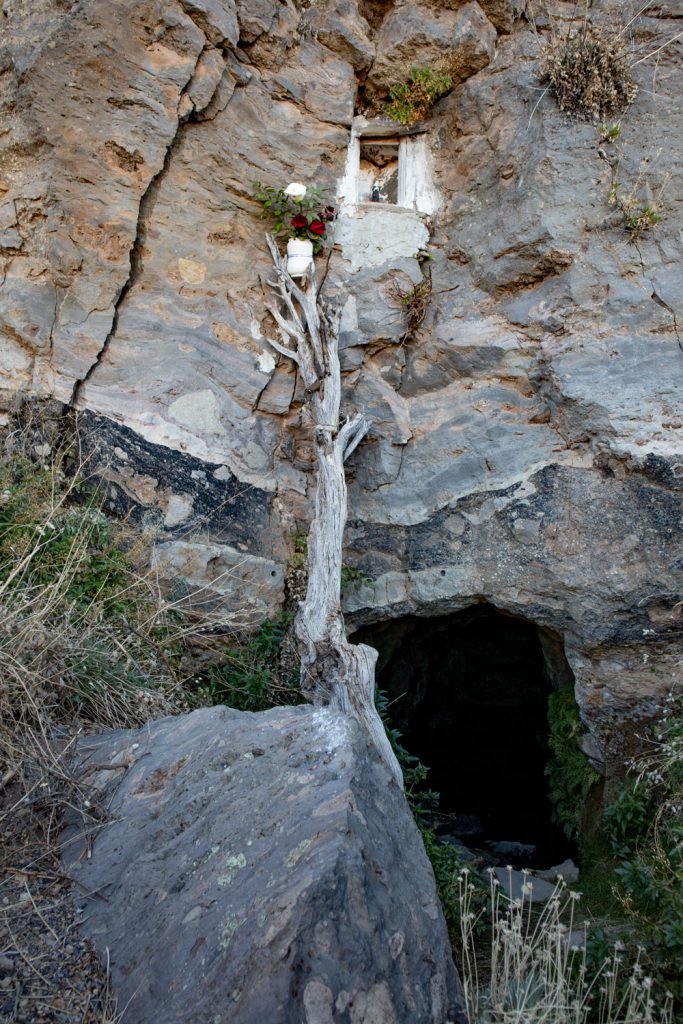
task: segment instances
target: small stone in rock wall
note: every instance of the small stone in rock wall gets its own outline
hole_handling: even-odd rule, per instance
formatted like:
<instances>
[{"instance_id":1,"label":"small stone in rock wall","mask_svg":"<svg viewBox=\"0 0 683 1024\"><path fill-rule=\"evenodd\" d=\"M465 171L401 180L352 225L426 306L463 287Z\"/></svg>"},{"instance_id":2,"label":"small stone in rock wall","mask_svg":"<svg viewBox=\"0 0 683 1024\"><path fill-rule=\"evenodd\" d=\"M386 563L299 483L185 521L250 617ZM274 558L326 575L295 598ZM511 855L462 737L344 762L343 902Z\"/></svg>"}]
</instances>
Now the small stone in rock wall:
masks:
<instances>
[{"instance_id":1,"label":"small stone in rock wall","mask_svg":"<svg viewBox=\"0 0 683 1024\"><path fill-rule=\"evenodd\" d=\"M537 877L554 883L559 878L568 883L573 883L578 881L579 877L579 869L572 859L567 859L562 863L544 870L536 872Z\"/></svg>"}]
</instances>

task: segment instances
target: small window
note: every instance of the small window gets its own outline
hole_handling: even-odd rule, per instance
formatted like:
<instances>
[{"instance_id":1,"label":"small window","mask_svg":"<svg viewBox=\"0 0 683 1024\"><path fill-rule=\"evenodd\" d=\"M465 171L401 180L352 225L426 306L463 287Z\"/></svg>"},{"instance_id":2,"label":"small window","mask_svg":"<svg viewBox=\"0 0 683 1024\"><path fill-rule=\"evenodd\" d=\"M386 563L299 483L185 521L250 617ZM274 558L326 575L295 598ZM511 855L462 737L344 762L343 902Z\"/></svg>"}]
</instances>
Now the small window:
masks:
<instances>
[{"instance_id":1,"label":"small window","mask_svg":"<svg viewBox=\"0 0 683 1024\"><path fill-rule=\"evenodd\" d=\"M438 196L432 181L431 162L426 132L414 130L398 130L381 118L371 122L360 116L354 119L351 132L345 170L338 192L339 202L349 210L376 203L387 207L412 210L424 215L433 215L438 205Z\"/></svg>"},{"instance_id":2,"label":"small window","mask_svg":"<svg viewBox=\"0 0 683 1024\"><path fill-rule=\"evenodd\" d=\"M358 187L358 202L375 202L394 205L398 204L399 178L399 138L393 138L364 136L360 140L360 161Z\"/></svg>"}]
</instances>

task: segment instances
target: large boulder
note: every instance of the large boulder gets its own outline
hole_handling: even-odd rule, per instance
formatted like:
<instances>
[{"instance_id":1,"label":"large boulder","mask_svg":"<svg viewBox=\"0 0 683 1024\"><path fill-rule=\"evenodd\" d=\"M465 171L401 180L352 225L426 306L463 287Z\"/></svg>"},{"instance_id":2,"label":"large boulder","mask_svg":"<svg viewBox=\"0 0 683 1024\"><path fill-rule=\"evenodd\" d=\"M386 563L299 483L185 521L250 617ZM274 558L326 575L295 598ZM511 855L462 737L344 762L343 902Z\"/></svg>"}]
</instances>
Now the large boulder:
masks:
<instances>
[{"instance_id":1,"label":"large boulder","mask_svg":"<svg viewBox=\"0 0 683 1024\"><path fill-rule=\"evenodd\" d=\"M65 838L65 857L81 891L97 894L84 900L84 927L101 952L109 951L114 990L130 1024L442 1024L465 1021L461 995L430 865L405 799L356 726L338 712L304 706L253 714L218 707L155 722L141 730L110 732L82 742L79 753L88 761L101 804L108 807L111 820L96 836L89 859L84 856L78 826Z\"/></svg>"}]
</instances>

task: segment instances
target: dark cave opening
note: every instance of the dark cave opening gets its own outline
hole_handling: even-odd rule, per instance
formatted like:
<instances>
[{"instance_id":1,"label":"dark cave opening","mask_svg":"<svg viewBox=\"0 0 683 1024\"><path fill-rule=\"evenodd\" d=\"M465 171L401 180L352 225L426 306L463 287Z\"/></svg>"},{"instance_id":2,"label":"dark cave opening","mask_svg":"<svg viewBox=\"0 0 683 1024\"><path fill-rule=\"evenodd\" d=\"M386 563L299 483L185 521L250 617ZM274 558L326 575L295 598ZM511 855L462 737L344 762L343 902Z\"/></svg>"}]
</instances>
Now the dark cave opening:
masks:
<instances>
[{"instance_id":1,"label":"dark cave opening","mask_svg":"<svg viewBox=\"0 0 683 1024\"><path fill-rule=\"evenodd\" d=\"M549 693L573 680L560 640L528 621L502 613L489 604L481 604L450 615L429 619L410 616L365 627L353 637L378 648L377 686L388 695L390 720L401 730L404 746L430 768L427 785L440 793L440 811L457 818L464 842L482 847L495 842L512 842L535 847L535 852L520 855L528 866L548 867L576 854L572 845L553 821L545 769L549 757L547 709Z\"/></svg>"}]
</instances>

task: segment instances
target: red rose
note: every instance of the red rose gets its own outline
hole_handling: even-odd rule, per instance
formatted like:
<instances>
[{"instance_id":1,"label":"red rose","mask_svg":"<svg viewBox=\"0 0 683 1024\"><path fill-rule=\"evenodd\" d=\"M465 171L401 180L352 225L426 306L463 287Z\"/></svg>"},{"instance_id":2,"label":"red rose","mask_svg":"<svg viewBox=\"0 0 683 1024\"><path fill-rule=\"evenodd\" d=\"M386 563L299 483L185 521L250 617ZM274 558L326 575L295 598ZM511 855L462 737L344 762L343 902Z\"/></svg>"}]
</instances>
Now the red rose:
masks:
<instances>
[{"instance_id":1,"label":"red rose","mask_svg":"<svg viewBox=\"0 0 683 1024\"><path fill-rule=\"evenodd\" d=\"M335 217L335 212L334 207L328 205L325 209L325 219L329 222L333 221Z\"/></svg>"},{"instance_id":2,"label":"red rose","mask_svg":"<svg viewBox=\"0 0 683 1024\"><path fill-rule=\"evenodd\" d=\"M320 220L316 219L311 222L309 226L309 230L314 234L319 236L323 236L325 234L326 228L325 224Z\"/></svg>"},{"instance_id":3,"label":"red rose","mask_svg":"<svg viewBox=\"0 0 683 1024\"><path fill-rule=\"evenodd\" d=\"M308 226L308 222L305 216L301 214L297 214L292 218L291 223L294 228L298 230L306 229Z\"/></svg>"}]
</instances>

